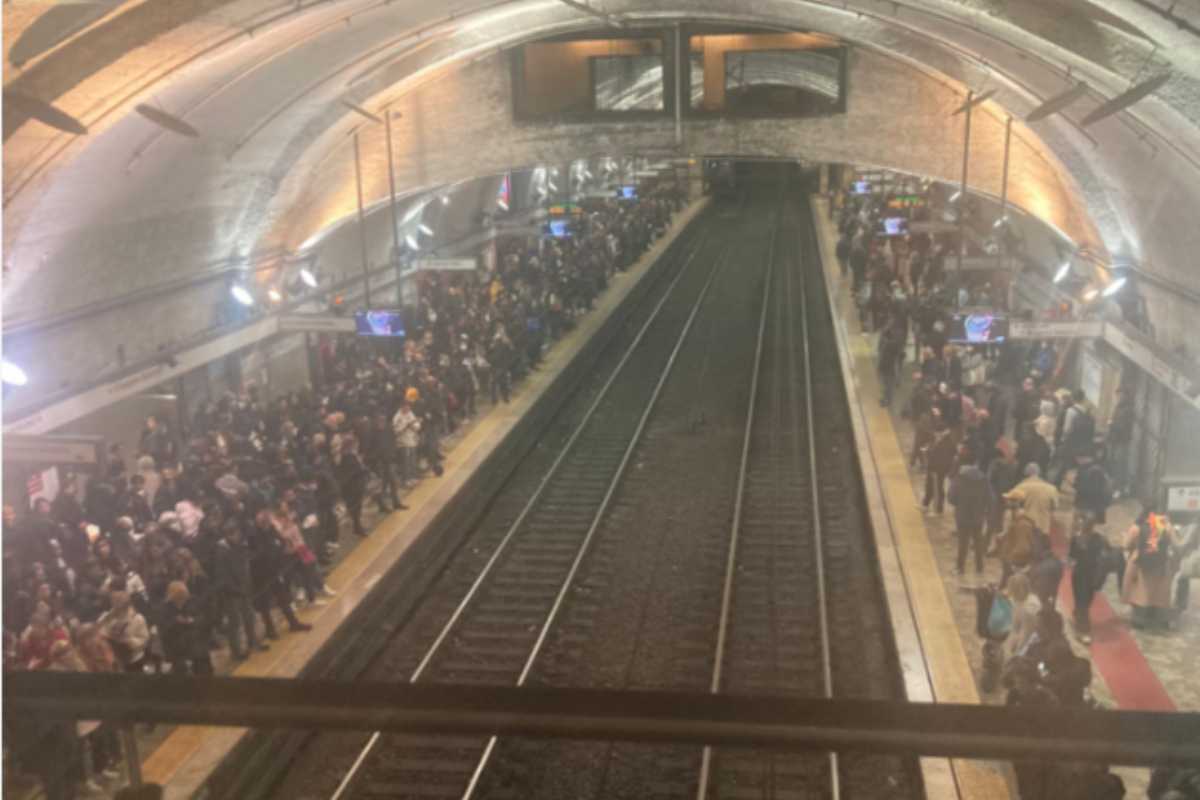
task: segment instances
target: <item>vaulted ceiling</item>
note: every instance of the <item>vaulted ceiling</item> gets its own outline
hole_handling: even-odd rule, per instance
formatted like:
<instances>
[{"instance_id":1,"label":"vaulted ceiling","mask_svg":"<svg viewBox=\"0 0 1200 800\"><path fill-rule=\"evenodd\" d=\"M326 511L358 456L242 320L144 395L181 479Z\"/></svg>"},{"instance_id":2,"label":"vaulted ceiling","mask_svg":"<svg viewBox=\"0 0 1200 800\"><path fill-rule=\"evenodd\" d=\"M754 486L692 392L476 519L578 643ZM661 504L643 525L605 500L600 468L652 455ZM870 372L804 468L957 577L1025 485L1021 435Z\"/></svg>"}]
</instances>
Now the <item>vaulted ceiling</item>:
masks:
<instances>
[{"instance_id":1,"label":"vaulted ceiling","mask_svg":"<svg viewBox=\"0 0 1200 800\"><path fill-rule=\"evenodd\" d=\"M351 133L363 121L345 102L377 108L468 62L525 39L597 25L597 19L559 0L323 0L319 2L264 0L113 0L91 4L7 3L4 8L5 92L50 102L88 127L87 135L67 134L33 119L9 101L4 108L4 323L59 313L174 279L288 251L346 212L345 172L330 186L312 184L329 160L346 154ZM1089 213L1097 245L1163 284L1200 297L1200 281L1189 261L1200 245L1194 210L1200 198L1200 0L596 0L596 5L626 21L725 20L823 32L879 52L959 89L994 90L998 109L1019 116L1081 79L1092 89L1072 112L1032 126ZM1172 78L1153 95L1121 114L1085 129L1077 123L1084 113L1143 79L1169 72ZM182 119L200 134L194 138L167 130L135 109L140 103ZM570 134L585 143L586 129Z\"/></svg>"}]
</instances>

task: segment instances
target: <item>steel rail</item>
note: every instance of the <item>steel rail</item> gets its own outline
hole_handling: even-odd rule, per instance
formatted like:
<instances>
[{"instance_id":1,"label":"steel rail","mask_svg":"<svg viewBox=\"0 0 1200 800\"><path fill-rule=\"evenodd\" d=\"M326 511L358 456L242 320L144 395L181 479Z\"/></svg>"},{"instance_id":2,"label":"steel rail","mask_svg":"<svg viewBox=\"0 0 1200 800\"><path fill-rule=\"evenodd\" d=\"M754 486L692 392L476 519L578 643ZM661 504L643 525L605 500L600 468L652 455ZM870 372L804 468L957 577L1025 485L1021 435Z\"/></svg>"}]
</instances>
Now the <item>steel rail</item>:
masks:
<instances>
[{"instance_id":1,"label":"steel rail","mask_svg":"<svg viewBox=\"0 0 1200 800\"><path fill-rule=\"evenodd\" d=\"M825 698L830 699L834 698L825 570L821 521L821 505L813 412L809 315L804 312L802 323L802 347L804 359L804 378L805 394L808 399L805 405L812 500L812 538L814 550L817 581L819 624L822 647L822 667ZM840 798L840 781L838 771L838 756L836 751L832 750L828 753L830 765L831 793L832 800ZM802 310L807 308L807 283L801 262L799 272L799 284ZM794 341L794 315L789 304L787 316L790 340ZM797 253L804 252L800 246L801 229L797 228ZM792 270L788 270L785 275L790 294Z\"/></svg>"},{"instance_id":2,"label":"steel rail","mask_svg":"<svg viewBox=\"0 0 1200 800\"><path fill-rule=\"evenodd\" d=\"M579 423L542 479L457 607L409 678L408 683L415 684L425 673L434 658L502 557L513 539L546 490L619 376L676 288L707 240L704 235L687 257L684 263L629 346ZM364 764L382 737L382 731L374 731L333 794L330 800L341 800L353 785Z\"/></svg>"},{"instance_id":3,"label":"steel rail","mask_svg":"<svg viewBox=\"0 0 1200 800\"><path fill-rule=\"evenodd\" d=\"M755 406L760 385L760 376L766 325L770 302L770 293L774 271L775 242L778 236L778 210L770 238L761 308L746 419L735 494L728 553L724 577L713 671L709 689L710 694L719 694L721 687L733 594L734 575L736 567L746 481L755 415ZM706 800L710 780L713 746L707 743L703 748L696 800Z\"/></svg>"},{"instance_id":4,"label":"steel rail","mask_svg":"<svg viewBox=\"0 0 1200 800\"><path fill-rule=\"evenodd\" d=\"M516 683L517 688L524 686L540 653L546 638L557 617L567 593L616 492L635 449L640 442L643 432L691 329L716 275L725 264L728 253L728 247L716 261L682 329L642 415L588 530L568 574L563 582L531 652ZM463 800L471 800L499 740L498 735L492 735L462 796Z\"/></svg>"}]
</instances>

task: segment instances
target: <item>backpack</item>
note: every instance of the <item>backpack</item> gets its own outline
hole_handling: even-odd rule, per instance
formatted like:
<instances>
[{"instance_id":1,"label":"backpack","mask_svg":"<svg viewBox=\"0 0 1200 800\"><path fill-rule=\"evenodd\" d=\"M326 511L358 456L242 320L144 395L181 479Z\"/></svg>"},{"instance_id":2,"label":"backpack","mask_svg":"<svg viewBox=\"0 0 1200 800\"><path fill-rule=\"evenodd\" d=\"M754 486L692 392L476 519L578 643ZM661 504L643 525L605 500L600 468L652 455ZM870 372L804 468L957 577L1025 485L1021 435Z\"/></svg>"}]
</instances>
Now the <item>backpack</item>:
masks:
<instances>
[{"instance_id":1,"label":"backpack","mask_svg":"<svg viewBox=\"0 0 1200 800\"><path fill-rule=\"evenodd\" d=\"M1072 427L1070 433L1071 444L1083 448L1089 448L1094 445L1095 429L1095 421L1092 415L1081 408Z\"/></svg>"},{"instance_id":2,"label":"backpack","mask_svg":"<svg viewBox=\"0 0 1200 800\"><path fill-rule=\"evenodd\" d=\"M1140 530L1137 542L1137 565L1145 572L1152 575L1161 575L1166 573L1169 556L1170 541L1163 530L1157 531L1157 537L1155 537L1151 521L1147 519L1138 525Z\"/></svg>"},{"instance_id":3,"label":"backpack","mask_svg":"<svg viewBox=\"0 0 1200 800\"><path fill-rule=\"evenodd\" d=\"M1003 594L996 592L993 598L987 621L987 629L990 639L1003 639L1011 632L1013 624L1013 609L1011 601Z\"/></svg>"}]
</instances>

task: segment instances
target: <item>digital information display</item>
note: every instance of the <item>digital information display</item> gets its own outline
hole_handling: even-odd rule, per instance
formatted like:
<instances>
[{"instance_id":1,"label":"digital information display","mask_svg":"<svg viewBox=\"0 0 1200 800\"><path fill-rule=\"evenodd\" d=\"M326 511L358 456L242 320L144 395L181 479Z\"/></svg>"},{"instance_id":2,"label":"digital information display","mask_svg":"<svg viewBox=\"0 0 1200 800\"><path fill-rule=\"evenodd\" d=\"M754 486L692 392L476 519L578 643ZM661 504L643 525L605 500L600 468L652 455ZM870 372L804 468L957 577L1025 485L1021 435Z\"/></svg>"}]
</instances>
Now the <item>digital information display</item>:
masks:
<instances>
[{"instance_id":1,"label":"digital information display","mask_svg":"<svg viewBox=\"0 0 1200 800\"><path fill-rule=\"evenodd\" d=\"M566 220L552 220L548 225L549 234L554 237L566 237L571 235L569 227L569 222Z\"/></svg>"},{"instance_id":2,"label":"digital information display","mask_svg":"<svg viewBox=\"0 0 1200 800\"><path fill-rule=\"evenodd\" d=\"M975 311L969 313L955 314L951 321L949 339L954 343L975 344L1000 343L1008 339L1009 323L1007 316L987 311Z\"/></svg>"},{"instance_id":3,"label":"digital information display","mask_svg":"<svg viewBox=\"0 0 1200 800\"><path fill-rule=\"evenodd\" d=\"M405 333L401 312L393 310L369 310L356 312L355 317L356 334L363 336L404 337Z\"/></svg>"}]
</instances>

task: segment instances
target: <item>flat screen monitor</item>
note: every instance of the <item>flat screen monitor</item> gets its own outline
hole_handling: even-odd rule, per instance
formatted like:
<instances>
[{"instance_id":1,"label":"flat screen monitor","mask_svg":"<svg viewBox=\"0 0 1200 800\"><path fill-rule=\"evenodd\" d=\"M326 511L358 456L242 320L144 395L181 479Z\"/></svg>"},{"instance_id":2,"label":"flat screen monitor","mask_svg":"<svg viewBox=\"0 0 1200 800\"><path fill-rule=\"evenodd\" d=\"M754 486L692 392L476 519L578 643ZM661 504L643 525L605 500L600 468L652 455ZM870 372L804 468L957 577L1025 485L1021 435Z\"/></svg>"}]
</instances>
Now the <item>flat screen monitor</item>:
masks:
<instances>
[{"instance_id":1,"label":"flat screen monitor","mask_svg":"<svg viewBox=\"0 0 1200 800\"><path fill-rule=\"evenodd\" d=\"M624 199L636 199L637 197L636 186L630 185L620 186L620 197Z\"/></svg>"},{"instance_id":2,"label":"flat screen monitor","mask_svg":"<svg viewBox=\"0 0 1200 800\"><path fill-rule=\"evenodd\" d=\"M356 334L363 336L404 337L405 333L401 312L394 310L369 310L355 312Z\"/></svg>"},{"instance_id":3,"label":"flat screen monitor","mask_svg":"<svg viewBox=\"0 0 1200 800\"><path fill-rule=\"evenodd\" d=\"M550 221L548 225L550 235L554 237L565 237L570 236L569 221L564 219Z\"/></svg>"},{"instance_id":4,"label":"flat screen monitor","mask_svg":"<svg viewBox=\"0 0 1200 800\"><path fill-rule=\"evenodd\" d=\"M1003 342L1008 338L1009 322L1006 315L986 310L977 310L956 314L952 317L949 333L950 341L961 344L982 344Z\"/></svg>"},{"instance_id":5,"label":"flat screen monitor","mask_svg":"<svg viewBox=\"0 0 1200 800\"><path fill-rule=\"evenodd\" d=\"M871 192L871 185L869 181L861 180L853 183L853 193L857 195L869 195Z\"/></svg>"},{"instance_id":6,"label":"flat screen monitor","mask_svg":"<svg viewBox=\"0 0 1200 800\"><path fill-rule=\"evenodd\" d=\"M903 236L908 234L908 219L904 217L886 217L882 219L883 233L887 236Z\"/></svg>"}]
</instances>

